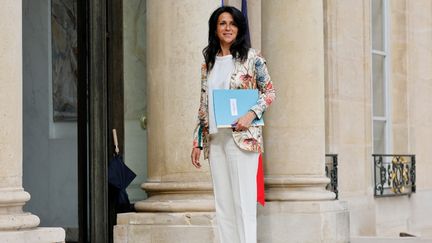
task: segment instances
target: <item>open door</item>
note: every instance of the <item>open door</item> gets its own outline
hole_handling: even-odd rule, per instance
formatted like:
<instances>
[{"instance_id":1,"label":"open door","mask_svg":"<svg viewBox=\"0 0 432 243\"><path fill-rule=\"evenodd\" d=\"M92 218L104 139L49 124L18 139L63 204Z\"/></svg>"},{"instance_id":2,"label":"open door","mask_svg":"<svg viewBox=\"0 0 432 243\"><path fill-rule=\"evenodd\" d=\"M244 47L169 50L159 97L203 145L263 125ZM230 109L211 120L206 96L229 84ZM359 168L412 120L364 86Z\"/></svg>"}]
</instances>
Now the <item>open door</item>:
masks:
<instances>
[{"instance_id":1,"label":"open door","mask_svg":"<svg viewBox=\"0 0 432 243\"><path fill-rule=\"evenodd\" d=\"M122 33L121 29L122 23L121 0L96 0L92 1L78 1L78 44L80 48L78 69L79 81L78 89L79 95L78 147L79 213L79 242L112 242L112 229L115 222L115 212L109 199L107 174L108 162L113 152L112 136L110 131L113 127L117 128L120 144L123 140L123 94L122 89L123 85L122 54Z\"/></svg>"},{"instance_id":2,"label":"open door","mask_svg":"<svg viewBox=\"0 0 432 243\"><path fill-rule=\"evenodd\" d=\"M138 175L127 189L131 203L147 198L145 194L140 188L140 184L145 181L147 164L146 102L145 23L145 0L96 0L92 1L79 1L78 11L81 20L78 24L80 29L79 42L82 46L81 50L87 50L79 54L79 98L86 101L79 104L79 187L79 210L80 242L112 242L113 228L116 222L116 212L114 206L111 202L115 199L110 196L107 177L108 169L108 162L114 151L112 132L113 127L117 130L120 150L124 157L126 164Z\"/></svg>"}]
</instances>

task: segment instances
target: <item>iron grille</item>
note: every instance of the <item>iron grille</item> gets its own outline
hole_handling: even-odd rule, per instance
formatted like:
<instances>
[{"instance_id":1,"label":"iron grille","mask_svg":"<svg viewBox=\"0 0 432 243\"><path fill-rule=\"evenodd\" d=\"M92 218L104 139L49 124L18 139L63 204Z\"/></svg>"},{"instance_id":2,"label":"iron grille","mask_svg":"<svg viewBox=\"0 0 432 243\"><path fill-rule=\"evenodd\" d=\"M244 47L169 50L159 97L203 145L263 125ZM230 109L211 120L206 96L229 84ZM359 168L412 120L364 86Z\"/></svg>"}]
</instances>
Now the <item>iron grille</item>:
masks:
<instances>
[{"instance_id":1,"label":"iron grille","mask_svg":"<svg viewBox=\"0 0 432 243\"><path fill-rule=\"evenodd\" d=\"M374 166L374 180L375 184L374 189L374 193L375 197L397 196L408 195L416 191L416 186L415 182L416 178L416 164L415 155L389 154L373 154Z\"/></svg>"},{"instance_id":2,"label":"iron grille","mask_svg":"<svg viewBox=\"0 0 432 243\"><path fill-rule=\"evenodd\" d=\"M335 193L336 197L335 198L337 201L338 197L338 155L336 154L326 154L325 170L326 176L330 179L330 183L326 186L326 189Z\"/></svg>"}]
</instances>

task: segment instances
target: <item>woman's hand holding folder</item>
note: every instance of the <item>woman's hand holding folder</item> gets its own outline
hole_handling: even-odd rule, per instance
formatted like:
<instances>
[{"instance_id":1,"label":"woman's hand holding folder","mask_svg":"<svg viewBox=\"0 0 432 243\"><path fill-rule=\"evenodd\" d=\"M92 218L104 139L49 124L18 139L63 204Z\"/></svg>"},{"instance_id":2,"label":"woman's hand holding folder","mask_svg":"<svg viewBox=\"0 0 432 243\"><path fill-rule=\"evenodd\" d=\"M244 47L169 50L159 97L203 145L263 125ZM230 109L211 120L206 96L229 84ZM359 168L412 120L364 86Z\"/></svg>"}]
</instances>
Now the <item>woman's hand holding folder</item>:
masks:
<instances>
[{"instance_id":1,"label":"woman's hand holding folder","mask_svg":"<svg viewBox=\"0 0 432 243\"><path fill-rule=\"evenodd\" d=\"M244 131L248 129L251 125L253 121L254 120L256 119L256 115L253 111L249 111L243 116L237 119L232 125L233 130L236 131Z\"/></svg>"}]
</instances>

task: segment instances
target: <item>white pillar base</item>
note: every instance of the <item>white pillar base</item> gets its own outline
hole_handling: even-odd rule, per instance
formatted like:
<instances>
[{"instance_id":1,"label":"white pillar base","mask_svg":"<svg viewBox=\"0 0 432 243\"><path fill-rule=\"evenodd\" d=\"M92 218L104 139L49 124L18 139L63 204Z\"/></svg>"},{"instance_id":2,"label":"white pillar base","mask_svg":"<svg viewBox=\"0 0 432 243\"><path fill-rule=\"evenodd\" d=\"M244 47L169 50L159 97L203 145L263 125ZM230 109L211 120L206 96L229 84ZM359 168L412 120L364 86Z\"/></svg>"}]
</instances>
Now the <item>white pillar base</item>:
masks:
<instances>
[{"instance_id":1,"label":"white pillar base","mask_svg":"<svg viewBox=\"0 0 432 243\"><path fill-rule=\"evenodd\" d=\"M332 200L337 196L332 192L325 189L326 185L330 183L330 179L324 176L317 176L313 175L307 176L303 176L286 175L282 176L266 176L265 180L266 188L266 200L271 201L311 201Z\"/></svg>"},{"instance_id":2,"label":"white pillar base","mask_svg":"<svg viewBox=\"0 0 432 243\"><path fill-rule=\"evenodd\" d=\"M25 204L30 198L30 194L22 189L24 188L0 188L0 231L8 231L28 229L33 229L39 225L40 220L37 216L30 213L25 212L24 213L22 209Z\"/></svg>"},{"instance_id":3,"label":"white pillar base","mask_svg":"<svg viewBox=\"0 0 432 243\"><path fill-rule=\"evenodd\" d=\"M0 235L2 231L10 231L26 229L30 229L34 228L39 225L40 221L40 220L37 216L30 213L19 213L21 214L16 214L0 215Z\"/></svg>"},{"instance_id":4,"label":"white pillar base","mask_svg":"<svg viewBox=\"0 0 432 243\"><path fill-rule=\"evenodd\" d=\"M150 198L135 203L135 209L139 212L211 212L215 210L213 193L212 190L212 184L209 182L147 182L142 184L142 189L146 191Z\"/></svg>"},{"instance_id":5,"label":"white pillar base","mask_svg":"<svg viewBox=\"0 0 432 243\"><path fill-rule=\"evenodd\" d=\"M65 238L65 233L64 229L60 228L48 228L40 227L33 229L28 230L12 231L0 231L0 242L5 243L57 243L64 242Z\"/></svg>"},{"instance_id":6,"label":"white pillar base","mask_svg":"<svg viewBox=\"0 0 432 243\"><path fill-rule=\"evenodd\" d=\"M114 243L142 242L175 243L183 242L194 243L219 243L216 231L215 212L184 212L182 213L126 213L117 215L117 224L114 228Z\"/></svg>"},{"instance_id":7,"label":"white pillar base","mask_svg":"<svg viewBox=\"0 0 432 243\"><path fill-rule=\"evenodd\" d=\"M258 207L258 242L284 243L289 242L315 243L319 242L340 243L349 242L349 213L345 202L333 200L334 201L281 201L267 202L265 207Z\"/></svg>"}]
</instances>

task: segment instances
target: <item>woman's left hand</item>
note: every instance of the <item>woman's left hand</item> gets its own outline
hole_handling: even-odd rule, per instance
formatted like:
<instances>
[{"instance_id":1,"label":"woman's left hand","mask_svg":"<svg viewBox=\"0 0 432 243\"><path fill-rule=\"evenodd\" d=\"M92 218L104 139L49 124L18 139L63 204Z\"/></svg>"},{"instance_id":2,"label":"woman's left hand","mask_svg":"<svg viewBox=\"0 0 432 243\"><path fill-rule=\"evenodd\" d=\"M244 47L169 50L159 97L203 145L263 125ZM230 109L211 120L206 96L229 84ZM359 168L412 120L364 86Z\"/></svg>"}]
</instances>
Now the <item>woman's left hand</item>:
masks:
<instances>
[{"instance_id":1,"label":"woman's left hand","mask_svg":"<svg viewBox=\"0 0 432 243\"><path fill-rule=\"evenodd\" d=\"M233 127L235 131L244 131L248 129L253 121L256 117L255 113L253 111L249 111L248 113L241 117L236 120L233 125L235 125Z\"/></svg>"}]
</instances>

